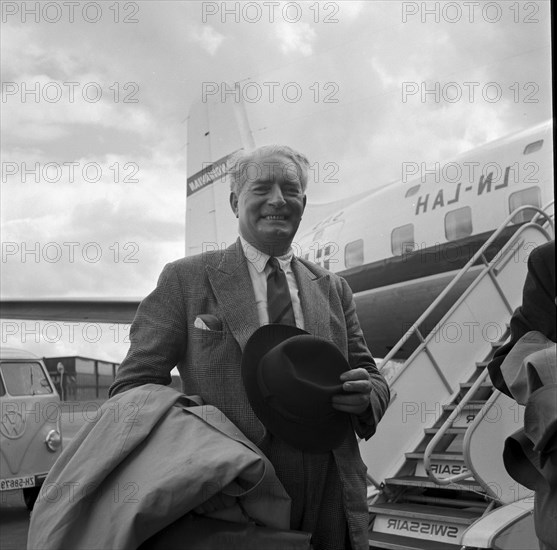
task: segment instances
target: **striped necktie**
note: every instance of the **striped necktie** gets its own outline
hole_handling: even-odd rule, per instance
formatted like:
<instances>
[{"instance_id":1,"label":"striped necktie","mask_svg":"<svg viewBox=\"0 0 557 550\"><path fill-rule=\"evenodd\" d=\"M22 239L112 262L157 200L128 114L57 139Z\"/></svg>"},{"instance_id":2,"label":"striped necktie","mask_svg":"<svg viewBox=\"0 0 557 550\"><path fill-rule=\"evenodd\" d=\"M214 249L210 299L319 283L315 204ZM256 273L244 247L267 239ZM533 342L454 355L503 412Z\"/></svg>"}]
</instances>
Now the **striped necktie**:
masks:
<instances>
[{"instance_id":1,"label":"striped necktie","mask_svg":"<svg viewBox=\"0 0 557 550\"><path fill-rule=\"evenodd\" d=\"M287 280L278 260L274 257L270 257L268 263L270 270L267 279L267 300L269 319L269 323L278 323L296 326L293 308Z\"/></svg>"}]
</instances>

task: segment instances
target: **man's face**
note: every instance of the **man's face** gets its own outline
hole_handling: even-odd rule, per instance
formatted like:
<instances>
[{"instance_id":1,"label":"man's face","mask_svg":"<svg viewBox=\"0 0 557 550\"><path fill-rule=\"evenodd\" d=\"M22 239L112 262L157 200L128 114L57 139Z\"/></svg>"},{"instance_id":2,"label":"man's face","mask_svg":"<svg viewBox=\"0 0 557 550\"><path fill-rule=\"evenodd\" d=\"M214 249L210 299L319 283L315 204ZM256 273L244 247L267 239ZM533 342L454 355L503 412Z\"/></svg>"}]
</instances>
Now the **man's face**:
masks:
<instances>
[{"instance_id":1,"label":"man's face","mask_svg":"<svg viewBox=\"0 0 557 550\"><path fill-rule=\"evenodd\" d=\"M246 165L245 182L238 197L235 193L231 193L230 202L233 210L239 219L239 232L246 240L258 249L271 255L281 255L287 252L298 228L305 207L306 201L296 163L281 154L259 154Z\"/></svg>"}]
</instances>

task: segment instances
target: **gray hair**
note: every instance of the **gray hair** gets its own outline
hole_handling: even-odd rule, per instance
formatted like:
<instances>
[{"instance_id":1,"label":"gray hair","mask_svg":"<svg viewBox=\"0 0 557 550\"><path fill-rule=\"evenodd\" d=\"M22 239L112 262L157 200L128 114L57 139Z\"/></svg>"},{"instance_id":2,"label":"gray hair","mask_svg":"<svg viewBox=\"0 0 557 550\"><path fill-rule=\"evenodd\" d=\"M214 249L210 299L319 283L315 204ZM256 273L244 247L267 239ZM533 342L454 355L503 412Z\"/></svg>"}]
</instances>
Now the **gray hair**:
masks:
<instances>
[{"instance_id":1,"label":"gray hair","mask_svg":"<svg viewBox=\"0 0 557 550\"><path fill-rule=\"evenodd\" d=\"M249 165L256 164L255 158L263 154L279 154L291 160L301 183L303 193L307 186L308 178L309 162L306 156L287 146L283 145L265 145L252 150L246 151L242 150L238 152L229 160L227 170L230 177L230 187L232 192L239 196L244 184L249 178L247 171ZM289 163L287 170L291 168Z\"/></svg>"}]
</instances>

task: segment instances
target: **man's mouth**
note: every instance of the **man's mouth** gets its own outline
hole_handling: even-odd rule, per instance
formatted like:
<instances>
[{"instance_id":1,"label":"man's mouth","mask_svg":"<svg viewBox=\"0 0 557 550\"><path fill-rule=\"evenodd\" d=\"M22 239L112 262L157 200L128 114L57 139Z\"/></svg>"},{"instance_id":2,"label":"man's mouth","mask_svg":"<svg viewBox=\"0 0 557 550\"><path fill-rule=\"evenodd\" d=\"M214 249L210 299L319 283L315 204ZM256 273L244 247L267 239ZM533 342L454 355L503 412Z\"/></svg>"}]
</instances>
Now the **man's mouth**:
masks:
<instances>
[{"instance_id":1,"label":"man's mouth","mask_svg":"<svg viewBox=\"0 0 557 550\"><path fill-rule=\"evenodd\" d=\"M283 221L287 218L285 216L275 215L267 215L269 216L264 216L264 220L265 219L269 221Z\"/></svg>"}]
</instances>

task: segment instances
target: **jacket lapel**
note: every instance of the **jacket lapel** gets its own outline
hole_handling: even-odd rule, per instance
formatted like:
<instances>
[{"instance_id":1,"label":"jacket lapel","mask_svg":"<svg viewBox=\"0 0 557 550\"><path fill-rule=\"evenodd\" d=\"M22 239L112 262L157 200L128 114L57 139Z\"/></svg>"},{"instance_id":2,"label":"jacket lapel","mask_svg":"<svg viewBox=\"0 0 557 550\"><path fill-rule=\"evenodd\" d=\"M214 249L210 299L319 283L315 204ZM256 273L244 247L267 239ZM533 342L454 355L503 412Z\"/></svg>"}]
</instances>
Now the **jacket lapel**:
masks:
<instances>
[{"instance_id":1,"label":"jacket lapel","mask_svg":"<svg viewBox=\"0 0 557 550\"><path fill-rule=\"evenodd\" d=\"M330 328L330 304L329 300L330 278L328 274L319 276L314 273L300 261L295 257L292 258L292 267L298 286L304 319L304 329L311 334L322 337L327 339L331 339Z\"/></svg>"},{"instance_id":2,"label":"jacket lapel","mask_svg":"<svg viewBox=\"0 0 557 550\"><path fill-rule=\"evenodd\" d=\"M206 270L210 283L232 333L242 351L248 339L259 326L259 320L257 312L254 292L245 257L241 247L241 243L239 239L224 251L219 267L207 266Z\"/></svg>"}]
</instances>

